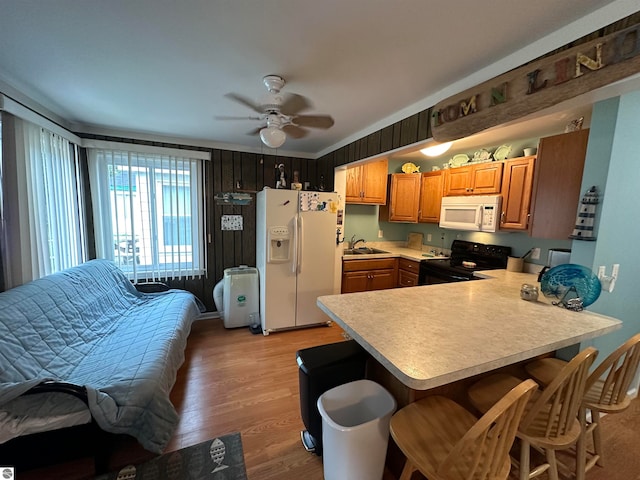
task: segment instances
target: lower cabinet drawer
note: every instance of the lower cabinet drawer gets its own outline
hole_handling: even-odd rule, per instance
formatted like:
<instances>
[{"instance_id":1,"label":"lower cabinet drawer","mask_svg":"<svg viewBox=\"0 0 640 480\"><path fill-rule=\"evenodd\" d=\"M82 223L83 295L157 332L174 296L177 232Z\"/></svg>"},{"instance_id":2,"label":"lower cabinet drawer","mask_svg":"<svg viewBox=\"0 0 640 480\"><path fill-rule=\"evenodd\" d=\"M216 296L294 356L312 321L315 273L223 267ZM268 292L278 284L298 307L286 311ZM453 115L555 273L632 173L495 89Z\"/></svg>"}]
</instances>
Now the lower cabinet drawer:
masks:
<instances>
[{"instance_id":1,"label":"lower cabinet drawer","mask_svg":"<svg viewBox=\"0 0 640 480\"><path fill-rule=\"evenodd\" d=\"M404 270L399 270L399 279L398 283L399 287L403 287L418 286L418 273L409 272Z\"/></svg>"},{"instance_id":2,"label":"lower cabinet drawer","mask_svg":"<svg viewBox=\"0 0 640 480\"><path fill-rule=\"evenodd\" d=\"M417 274L419 271L420 266L420 262L403 258L399 258L398 265L399 270L404 270L408 272L413 272Z\"/></svg>"},{"instance_id":3,"label":"lower cabinet drawer","mask_svg":"<svg viewBox=\"0 0 640 480\"><path fill-rule=\"evenodd\" d=\"M380 259L343 260L343 272L365 271L381 269L397 268L397 258L382 258Z\"/></svg>"}]
</instances>

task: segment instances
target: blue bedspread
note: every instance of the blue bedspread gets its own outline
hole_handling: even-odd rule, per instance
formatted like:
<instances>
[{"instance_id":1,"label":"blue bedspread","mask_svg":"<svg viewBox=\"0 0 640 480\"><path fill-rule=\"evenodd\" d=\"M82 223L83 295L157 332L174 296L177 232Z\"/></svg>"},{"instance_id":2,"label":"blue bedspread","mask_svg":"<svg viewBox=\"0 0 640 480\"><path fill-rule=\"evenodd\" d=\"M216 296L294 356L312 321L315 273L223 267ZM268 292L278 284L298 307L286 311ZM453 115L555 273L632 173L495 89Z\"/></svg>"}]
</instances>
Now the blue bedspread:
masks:
<instances>
[{"instance_id":1,"label":"blue bedspread","mask_svg":"<svg viewBox=\"0 0 640 480\"><path fill-rule=\"evenodd\" d=\"M139 293L114 263L104 260L93 260L82 265L31 282L0 294L0 407L44 380L62 381L86 387L90 412L104 431L133 435L149 451L160 453L168 442L177 424L178 416L169 399L169 393L175 381L177 371L184 360L184 350L192 322L203 310L200 302L191 293L175 290L154 294Z\"/></svg>"}]
</instances>

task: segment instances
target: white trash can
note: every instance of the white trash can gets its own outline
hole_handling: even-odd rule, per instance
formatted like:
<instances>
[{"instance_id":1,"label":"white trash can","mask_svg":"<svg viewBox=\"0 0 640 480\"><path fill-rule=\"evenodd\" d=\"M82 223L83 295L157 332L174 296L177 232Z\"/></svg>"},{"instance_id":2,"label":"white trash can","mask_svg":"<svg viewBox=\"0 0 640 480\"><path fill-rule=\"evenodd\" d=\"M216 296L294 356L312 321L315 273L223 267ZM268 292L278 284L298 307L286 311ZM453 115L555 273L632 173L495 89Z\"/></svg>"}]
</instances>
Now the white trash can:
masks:
<instances>
[{"instance_id":1,"label":"white trash can","mask_svg":"<svg viewBox=\"0 0 640 480\"><path fill-rule=\"evenodd\" d=\"M323 463L325 480L381 480L383 475L389 436L389 422L396 408L396 401L387 390L375 382L365 379L347 383L328 390L319 397L317 404L322 420Z\"/></svg>"}]
</instances>

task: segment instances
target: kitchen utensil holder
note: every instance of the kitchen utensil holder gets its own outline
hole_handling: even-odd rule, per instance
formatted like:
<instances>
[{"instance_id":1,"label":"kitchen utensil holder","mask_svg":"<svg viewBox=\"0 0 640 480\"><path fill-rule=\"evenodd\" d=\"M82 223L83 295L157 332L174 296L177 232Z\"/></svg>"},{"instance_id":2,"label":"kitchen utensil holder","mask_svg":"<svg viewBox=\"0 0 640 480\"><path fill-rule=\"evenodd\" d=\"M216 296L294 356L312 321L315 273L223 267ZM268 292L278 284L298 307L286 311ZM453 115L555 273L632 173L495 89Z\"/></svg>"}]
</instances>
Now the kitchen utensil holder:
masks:
<instances>
[{"instance_id":1,"label":"kitchen utensil holder","mask_svg":"<svg viewBox=\"0 0 640 480\"><path fill-rule=\"evenodd\" d=\"M507 266L506 270L508 271L515 272L521 272L523 271L524 259L519 257L515 257L509 256L507 260Z\"/></svg>"}]
</instances>

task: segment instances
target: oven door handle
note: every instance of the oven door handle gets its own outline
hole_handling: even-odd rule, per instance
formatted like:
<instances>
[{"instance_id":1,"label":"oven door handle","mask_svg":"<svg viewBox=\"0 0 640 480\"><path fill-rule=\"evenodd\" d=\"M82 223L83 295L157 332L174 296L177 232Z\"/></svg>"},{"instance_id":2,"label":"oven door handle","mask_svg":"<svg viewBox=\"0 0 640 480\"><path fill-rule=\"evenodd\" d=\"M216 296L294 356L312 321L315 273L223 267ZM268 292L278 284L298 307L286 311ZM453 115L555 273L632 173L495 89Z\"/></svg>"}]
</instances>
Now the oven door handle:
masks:
<instances>
[{"instance_id":1,"label":"oven door handle","mask_svg":"<svg viewBox=\"0 0 640 480\"><path fill-rule=\"evenodd\" d=\"M473 280L475 278L472 271L469 276L465 276L455 272L447 271L443 271L435 268L425 267L421 267L419 274L419 285L423 285L428 284L426 280L428 276L429 277L436 278L445 281L437 283L443 283L463 281Z\"/></svg>"}]
</instances>

